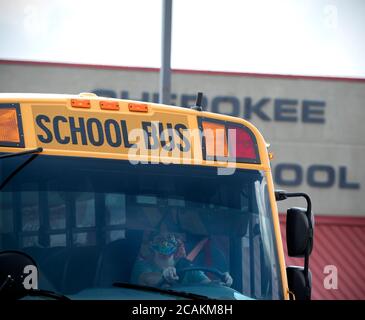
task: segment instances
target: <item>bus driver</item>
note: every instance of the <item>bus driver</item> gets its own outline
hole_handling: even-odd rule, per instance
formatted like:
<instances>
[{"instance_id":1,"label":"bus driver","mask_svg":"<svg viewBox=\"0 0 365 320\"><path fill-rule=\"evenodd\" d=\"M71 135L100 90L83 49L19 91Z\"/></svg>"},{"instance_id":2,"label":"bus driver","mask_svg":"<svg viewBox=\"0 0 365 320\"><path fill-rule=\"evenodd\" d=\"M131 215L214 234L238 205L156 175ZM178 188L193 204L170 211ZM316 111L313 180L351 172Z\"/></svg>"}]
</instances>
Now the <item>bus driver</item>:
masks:
<instances>
[{"instance_id":1,"label":"bus driver","mask_svg":"<svg viewBox=\"0 0 365 320\"><path fill-rule=\"evenodd\" d=\"M173 284L180 280L176 270L176 265L179 259L187 257L183 241L171 233L161 233L153 236L149 244L152 254L150 258L146 259L139 258L134 265L132 273L131 282L148 286L157 286L164 282L169 284ZM196 270L187 272L181 282L182 284L195 283L200 283L204 284L212 282L203 271ZM229 273L225 271L224 275L223 284L229 287L233 284L233 280Z\"/></svg>"}]
</instances>

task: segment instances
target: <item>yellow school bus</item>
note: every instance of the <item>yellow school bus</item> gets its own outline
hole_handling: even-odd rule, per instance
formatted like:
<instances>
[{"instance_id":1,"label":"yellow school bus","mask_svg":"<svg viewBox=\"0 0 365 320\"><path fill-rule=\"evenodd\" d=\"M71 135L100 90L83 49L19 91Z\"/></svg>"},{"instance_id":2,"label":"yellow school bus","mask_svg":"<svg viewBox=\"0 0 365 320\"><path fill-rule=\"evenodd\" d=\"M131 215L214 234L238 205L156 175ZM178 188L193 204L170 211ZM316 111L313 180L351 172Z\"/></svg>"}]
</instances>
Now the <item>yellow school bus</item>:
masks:
<instances>
[{"instance_id":1,"label":"yellow school bus","mask_svg":"<svg viewBox=\"0 0 365 320\"><path fill-rule=\"evenodd\" d=\"M307 195L275 191L270 166L272 155L268 150L268 145L256 127L243 119L202 111L200 93L196 105L188 108L128 100L104 98L91 93L75 95L19 94L0 94L0 298L28 299L35 296L53 299L235 299L310 299L311 278L308 264L313 242L313 224L310 199ZM286 267L279 225L277 201L300 195L307 200L307 208L290 208L287 217L287 244L289 256L304 257L304 267Z\"/></svg>"}]
</instances>

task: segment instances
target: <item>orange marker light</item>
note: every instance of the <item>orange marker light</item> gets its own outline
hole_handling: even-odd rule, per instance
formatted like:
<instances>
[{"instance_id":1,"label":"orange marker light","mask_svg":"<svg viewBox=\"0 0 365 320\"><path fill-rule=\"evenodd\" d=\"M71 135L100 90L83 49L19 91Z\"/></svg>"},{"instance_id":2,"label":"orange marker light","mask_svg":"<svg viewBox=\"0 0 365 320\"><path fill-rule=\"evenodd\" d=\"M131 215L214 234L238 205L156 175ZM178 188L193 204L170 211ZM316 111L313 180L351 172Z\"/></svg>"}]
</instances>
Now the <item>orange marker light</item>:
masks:
<instances>
[{"instance_id":1,"label":"orange marker light","mask_svg":"<svg viewBox=\"0 0 365 320\"><path fill-rule=\"evenodd\" d=\"M113 110L118 111L120 109L119 106L118 102L114 101L100 101L99 106L100 104L100 109L105 110Z\"/></svg>"},{"instance_id":2,"label":"orange marker light","mask_svg":"<svg viewBox=\"0 0 365 320\"><path fill-rule=\"evenodd\" d=\"M5 142L16 143L20 143L20 138L18 125L16 109L14 108L0 108L0 141Z\"/></svg>"},{"instance_id":3,"label":"orange marker light","mask_svg":"<svg viewBox=\"0 0 365 320\"><path fill-rule=\"evenodd\" d=\"M71 99L71 106L77 108L89 108L91 107L90 100Z\"/></svg>"},{"instance_id":4,"label":"orange marker light","mask_svg":"<svg viewBox=\"0 0 365 320\"><path fill-rule=\"evenodd\" d=\"M203 121L202 123L205 140L206 146L206 152L207 156L212 157L228 157L228 149L225 125L212 122Z\"/></svg>"},{"instance_id":5,"label":"orange marker light","mask_svg":"<svg viewBox=\"0 0 365 320\"><path fill-rule=\"evenodd\" d=\"M134 112L148 112L148 105L146 104L130 103L129 102L128 107L129 111Z\"/></svg>"}]
</instances>

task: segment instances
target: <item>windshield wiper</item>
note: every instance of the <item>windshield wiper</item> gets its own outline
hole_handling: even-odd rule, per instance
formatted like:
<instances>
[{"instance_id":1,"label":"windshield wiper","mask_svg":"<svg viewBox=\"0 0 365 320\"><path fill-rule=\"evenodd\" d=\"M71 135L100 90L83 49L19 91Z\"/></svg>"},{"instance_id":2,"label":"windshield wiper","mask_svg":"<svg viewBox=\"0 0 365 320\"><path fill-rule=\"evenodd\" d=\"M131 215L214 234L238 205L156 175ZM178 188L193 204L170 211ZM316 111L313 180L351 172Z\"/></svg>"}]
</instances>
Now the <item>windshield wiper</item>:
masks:
<instances>
[{"instance_id":1,"label":"windshield wiper","mask_svg":"<svg viewBox=\"0 0 365 320\"><path fill-rule=\"evenodd\" d=\"M25 155L32 154L32 156L30 157L13 171L0 185L0 191L4 188L9 181L20 171L28 164L32 161L37 157L39 153L43 151L43 148L39 147L39 148L23 151L15 153L9 153L1 155L0 154L0 159L1 159L20 156Z\"/></svg>"},{"instance_id":2,"label":"windshield wiper","mask_svg":"<svg viewBox=\"0 0 365 320\"><path fill-rule=\"evenodd\" d=\"M22 298L27 296L42 297L46 297L51 298L57 300L70 300L68 297L62 294L52 291L40 289L30 289L28 290L22 290L19 294L21 295L17 297L16 296L12 291L12 294L14 294L9 296L13 298L9 299L16 298L14 299ZM4 282L0 287L0 299L6 299L10 297L6 297L6 291L9 285L11 286L14 285L14 281L9 275Z\"/></svg>"},{"instance_id":3,"label":"windshield wiper","mask_svg":"<svg viewBox=\"0 0 365 320\"><path fill-rule=\"evenodd\" d=\"M27 296L42 297L52 298L52 299L65 301L72 300L67 297L67 296L51 291L40 289L32 289L27 291Z\"/></svg>"},{"instance_id":4,"label":"windshield wiper","mask_svg":"<svg viewBox=\"0 0 365 320\"><path fill-rule=\"evenodd\" d=\"M189 299L198 300L214 300L214 299L207 296L192 293L183 291L176 291L178 290L160 288L148 286L133 284L129 283L117 282L112 284L115 287L131 289L139 290L144 291L160 293Z\"/></svg>"},{"instance_id":5,"label":"windshield wiper","mask_svg":"<svg viewBox=\"0 0 365 320\"><path fill-rule=\"evenodd\" d=\"M38 153L43 151L43 148L41 147L37 147L39 148L24 151L13 153L8 153L0 155L0 159L5 158L15 157L18 156L22 155Z\"/></svg>"}]
</instances>

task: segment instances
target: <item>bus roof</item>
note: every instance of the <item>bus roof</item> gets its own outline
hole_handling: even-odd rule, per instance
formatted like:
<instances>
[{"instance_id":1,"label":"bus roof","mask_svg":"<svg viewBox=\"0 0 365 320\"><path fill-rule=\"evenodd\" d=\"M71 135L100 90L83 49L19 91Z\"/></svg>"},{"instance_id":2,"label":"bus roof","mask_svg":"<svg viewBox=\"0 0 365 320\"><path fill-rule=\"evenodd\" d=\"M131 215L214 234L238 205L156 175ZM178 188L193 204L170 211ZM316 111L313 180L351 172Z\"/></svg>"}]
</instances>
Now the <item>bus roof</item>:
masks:
<instances>
[{"instance_id":1,"label":"bus roof","mask_svg":"<svg viewBox=\"0 0 365 320\"><path fill-rule=\"evenodd\" d=\"M234 163L239 167L266 170L270 169L266 142L257 128L249 122L240 118L187 108L139 101L100 97L93 93L82 93L78 95L25 93L1 93L0 98L0 124L3 128L0 132L0 152L15 152L38 147L43 147L43 154L118 159L148 159L152 161L157 156L161 160L175 159L187 164L196 164L222 166ZM138 140L139 128L141 135ZM140 144L135 148L139 139Z\"/></svg>"}]
</instances>

